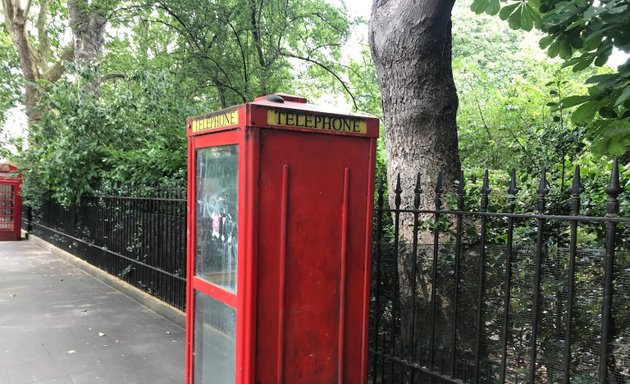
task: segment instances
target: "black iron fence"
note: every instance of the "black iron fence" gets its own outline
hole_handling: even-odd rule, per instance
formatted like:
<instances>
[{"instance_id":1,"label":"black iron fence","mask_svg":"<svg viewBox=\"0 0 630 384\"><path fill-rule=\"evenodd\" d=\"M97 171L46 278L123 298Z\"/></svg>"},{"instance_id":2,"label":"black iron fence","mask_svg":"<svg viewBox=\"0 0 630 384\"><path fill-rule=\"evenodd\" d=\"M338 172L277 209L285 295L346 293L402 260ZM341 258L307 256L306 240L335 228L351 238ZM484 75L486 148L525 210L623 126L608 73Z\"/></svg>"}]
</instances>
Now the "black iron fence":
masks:
<instances>
[{"instance_id":1,"label":"black iron fence","mask_svg":"<svg viewBox=\"0 0 630 384\"><path fill-rule=\"evenodd\" d=\"M448 195L436 189L436 209L420 208L420 188L416 187L413 207L401 207L401 187L391 191L394 203L388 207L382 184L378 190L375 217L370 332L369 379L371 383L519 383L630 384L630 219L619 213L619 172L615 166L599 215L595 201L583 201L583 188L577 172L564 207L548 204L550 191L544 173L535 197L536 210L527 212L520 203L527 191L518 191L514 175L504 195L505 209L492 209L499 191L491 192L487 174L477 192L477 209L472 209L470 188L465 192L463 174L456 194ZM24 220L24 226L43 239L183 310L185 305L186 203L184 191L154 191L150 194L108 193L84 198L79 205L68 208L49 202Z\"/></svg>"},{"instance_id":2,"label":"black iron fence","mask_svg":"<svg viewBox=\"0 0 630 384\"><path fill-rule=\"evenodd\" d=\"M370 340L370 383L519 383L630 384L630 254L627 247L630 234L630 219L620 216L618 196L622 191L616 162L605 195L604 209L601 215L581 216L581 209L586 206L593 212L593 201L581 201L584 192L578 168L566 200L567 213L555 205L551 213L547 203L550 191L544 170L535 196L533 212L522 212L514 173L504 193L506 205L504 212L489 212L490 188L487 171L478 192L478 209L469 209L463 174L454 196L443 196L441 184L435 190L435 209L420 208L420 186L416 186L413 207L401 207L400 179L392 195L393 207L386 206L382 184L378 191L375 222Z\"/></svg>"},{"instance_id":3,"label":"black iron fence","mask_svg":"<svg viewBox=\"0 0 630 384\"><path fill-rule=\"evenodd\" d=\"M24 210L25 214L24 226L37 236L108 272L182 310L185 306L186 262L186 206L185 191L156 189L148 193L134 193L129 190L104 193L83 198L80 204L66 208L53 201L47 203L30 215L28 207Z\"/></svg>"}]
</instances>

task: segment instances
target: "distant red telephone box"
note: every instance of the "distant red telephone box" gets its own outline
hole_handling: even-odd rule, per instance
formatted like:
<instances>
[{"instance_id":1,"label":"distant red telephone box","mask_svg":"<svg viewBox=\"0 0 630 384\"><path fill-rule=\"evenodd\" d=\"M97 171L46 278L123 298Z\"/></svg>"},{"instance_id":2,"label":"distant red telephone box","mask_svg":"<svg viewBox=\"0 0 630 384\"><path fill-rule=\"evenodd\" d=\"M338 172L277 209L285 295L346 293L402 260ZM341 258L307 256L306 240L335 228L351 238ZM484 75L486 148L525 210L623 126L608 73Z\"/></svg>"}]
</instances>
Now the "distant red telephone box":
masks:
<instances>
[{"instance_id":1,"label":"distant red telephone box","mask_svg":"<svg viewBox=\"0 0 630 384\"><path fill-rule=\"evenodd\" d=\"M5 161L0 161L0 241L20 240L21 236L21 191L22 177L15 165Z\"/></svg>"},{"instance_id":2,"label":"distant red telephone box","mask_svg":"<svg viewBox=\"0 0 630 384\"><path fill-rule=\"evenodd\" d=\"M374 167L379 121L374 117L340 112L336 109L308 104L306 99L282 94L257 98L254 102L188 119L188 259L186 384L228 384L232 383L289 384L365 383L367 366L367 335Z\"/></svg>"}]
</instances>

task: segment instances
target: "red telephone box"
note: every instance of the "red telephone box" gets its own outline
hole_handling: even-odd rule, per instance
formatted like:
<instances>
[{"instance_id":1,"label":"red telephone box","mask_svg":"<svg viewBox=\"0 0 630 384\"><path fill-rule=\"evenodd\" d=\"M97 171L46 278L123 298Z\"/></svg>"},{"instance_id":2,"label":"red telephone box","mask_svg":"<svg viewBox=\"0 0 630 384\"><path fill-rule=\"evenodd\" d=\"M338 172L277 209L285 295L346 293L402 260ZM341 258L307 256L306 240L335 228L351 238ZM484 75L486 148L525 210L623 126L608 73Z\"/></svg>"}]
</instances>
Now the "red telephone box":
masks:
<instances>
[{"instance_id":1,"label":"red telephone box","mask_svg":"<svg viewBox=\"0 0 630 384\"><path fill-rule=\"evenodd\" d=\"M333 108L308 104L306 99L282 94L258 98L253 102L188 119L188 264L186 384L228 384L232 383L289 384L366 383L367 335L374 167L379 121L374 117L345 113Z\"/></svg>"},{"instance_id":2,"label":"red telephone box","mask_svg":"<svg viewBox=\"0 0 630 384\"><path fill-rule=\"evenodd\" d=\"M0 161L0 241L20 240L21 236L21 191L22 177L16 166L6 161Z\"/></svg>"}]
</instances>

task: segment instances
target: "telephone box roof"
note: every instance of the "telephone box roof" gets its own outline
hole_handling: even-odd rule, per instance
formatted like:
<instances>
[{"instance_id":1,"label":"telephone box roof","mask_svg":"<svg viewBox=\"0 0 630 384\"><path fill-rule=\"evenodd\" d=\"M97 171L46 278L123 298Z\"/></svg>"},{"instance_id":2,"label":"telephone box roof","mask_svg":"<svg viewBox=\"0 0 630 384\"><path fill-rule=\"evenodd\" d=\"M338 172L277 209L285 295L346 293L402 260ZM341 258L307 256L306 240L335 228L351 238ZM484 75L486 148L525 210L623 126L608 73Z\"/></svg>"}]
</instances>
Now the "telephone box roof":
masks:
<instances>
[{"instance_id":1,"label":"telephone box roof","mask_svg":"<svg viewBox=\"0 0 630 384\"><path fill-rule=\"evenodd\" d=\"M245 126L263 128L297 130L305 132L371 137L378 137L380 122L378 118L370 115L355 113L336 106L309 104L306 98L282 93L277 93L270 95L258 97L252 102L193 117L188 120L188 127L189 135L203 134L232 129Z\"/></svg>"},{"instance_id":2,"label":"telephone box roof","mask_svg":"<svg viewBox=\"0 0 630 384\"><path fill-rule=\"evenodd\" d=\"M12 163L5 159L1 159L3 160L0 160L0 179L12 179L21 178L21 175L18 168L17 167L14 163Z\"/></svg>"}]
</instances>

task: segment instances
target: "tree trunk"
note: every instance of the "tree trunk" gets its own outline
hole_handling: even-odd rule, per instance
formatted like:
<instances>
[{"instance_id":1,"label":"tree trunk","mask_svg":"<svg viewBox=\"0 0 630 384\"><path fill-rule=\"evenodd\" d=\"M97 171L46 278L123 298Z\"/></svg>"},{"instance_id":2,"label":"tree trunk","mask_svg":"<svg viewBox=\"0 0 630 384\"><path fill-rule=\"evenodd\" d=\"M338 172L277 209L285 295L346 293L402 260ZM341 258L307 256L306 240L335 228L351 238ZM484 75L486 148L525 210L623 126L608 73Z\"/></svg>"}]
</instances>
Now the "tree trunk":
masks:
<instances>
[{"instance_id":1,"label":"tree trunk","mask_svg":"<svg viewBox=\"0 0 630 384\"><path fill-rule=\"evenodd\" d=\"M101 55L102 48L104 44L104 33L107 21L107 9L101 5L98 1L90 2L86 0L68 0L68 11L71 29L74 37L75 55L74 57L76 65L81 68L89 68L95 71L97 70L96 64ZM99 76L97 71L88 80L84 87L84 91L88 94L98 96Z\"/></svg>"},{"instance_id":2,"label":"tree trunk","mask_svg":"<svg viewBox=\"0 0 630 384\"><path fill-rule=\"evenodd\" d=\"M14 46L17 51L21 70L25 83L24 104L29 126L41 119L43 112L40 105L41 95L45 90L38 86L37 81L44 80L55 83L61 76L65 69L63 63L74 55L73 44L63 48L59 54L59 60L50 66L51 56L50 41L47 34L48 23L47 18L48 0L39 1L39 11L36 23L37 33L37 41L34 47L31 43L33 37L29 35L27 27L31 2L29 0L24 7L19 0L2 0L3 15Z\"/></svg>"},{"instance_id":3,"label":"tree trunk","mask_svg":"<svg viewBox=\"0 0 630 384\"><path fill-rule=\"evenodd\" d=\"M39 98L36 82L40 77L33 51L29 41L29 37L26 27L30 5L30 1L26 8L21 8L19 3L12 0L2 0L3 15L8 28L9 33L18 55L20 67L25 81L25 94L24 103L29 123L40 120L41 115L37 109Z\"/></svg>"},{"instance_id":4,"label":"tree trunk","mask_svg":"<svg viewBox=\"0 0 630 384\"><path fill-rule=\"evenodd\" d=\"M437 176L442 171L445 191L452 190L460 171L456 119L458 100L451 67L451 50L452 44L450 15L455 0L375 0L369 24L369 41L380 87L384 114L388 185L390 192L394 190L397 174L401 175L402 196L402 207L413 206L414 186L417 173L421 172L423 188L420 206L433 209ZM390 205L394 205L394 193L389 193ZM402 224L401 229L410 227Z\"/></svg>"},{"instance_id":5,"label":"tree trunk","mask_svg":"<svg viewBox=\"0 0 630 384\"><path fill-rule=\"evenodd\" d=\"M401 182L401 208L413 208L415 184L419 172L421 176L421 208L433 210L438 174L442 174L444 192L453 191L460 172L456 118L458 100L451 67L451 13L455 0L374 0L369 27L369 41L381 92L385 131L385 142L390 207L395 207L395 190L398 174ZM420 249L424 250L416 261L411 249L413 238L413 215L400 214L400 249L396 256L397 264L400 312L397 316L400 322L401 352L405 354L418 349L420 343L427 347L427 336L415 333L411 329L430 331L431 327L444 330L451 312L447 298L437 293L435 319L431 318L431 292L435 287L430 275L433 253L431 232L420 233ZM412 293L413 264L417 265L417 291ZM410 309L415 299L417 316L412 316ZM433 219L431 214L421 219Z\"/></svg>"}]
</instances>

